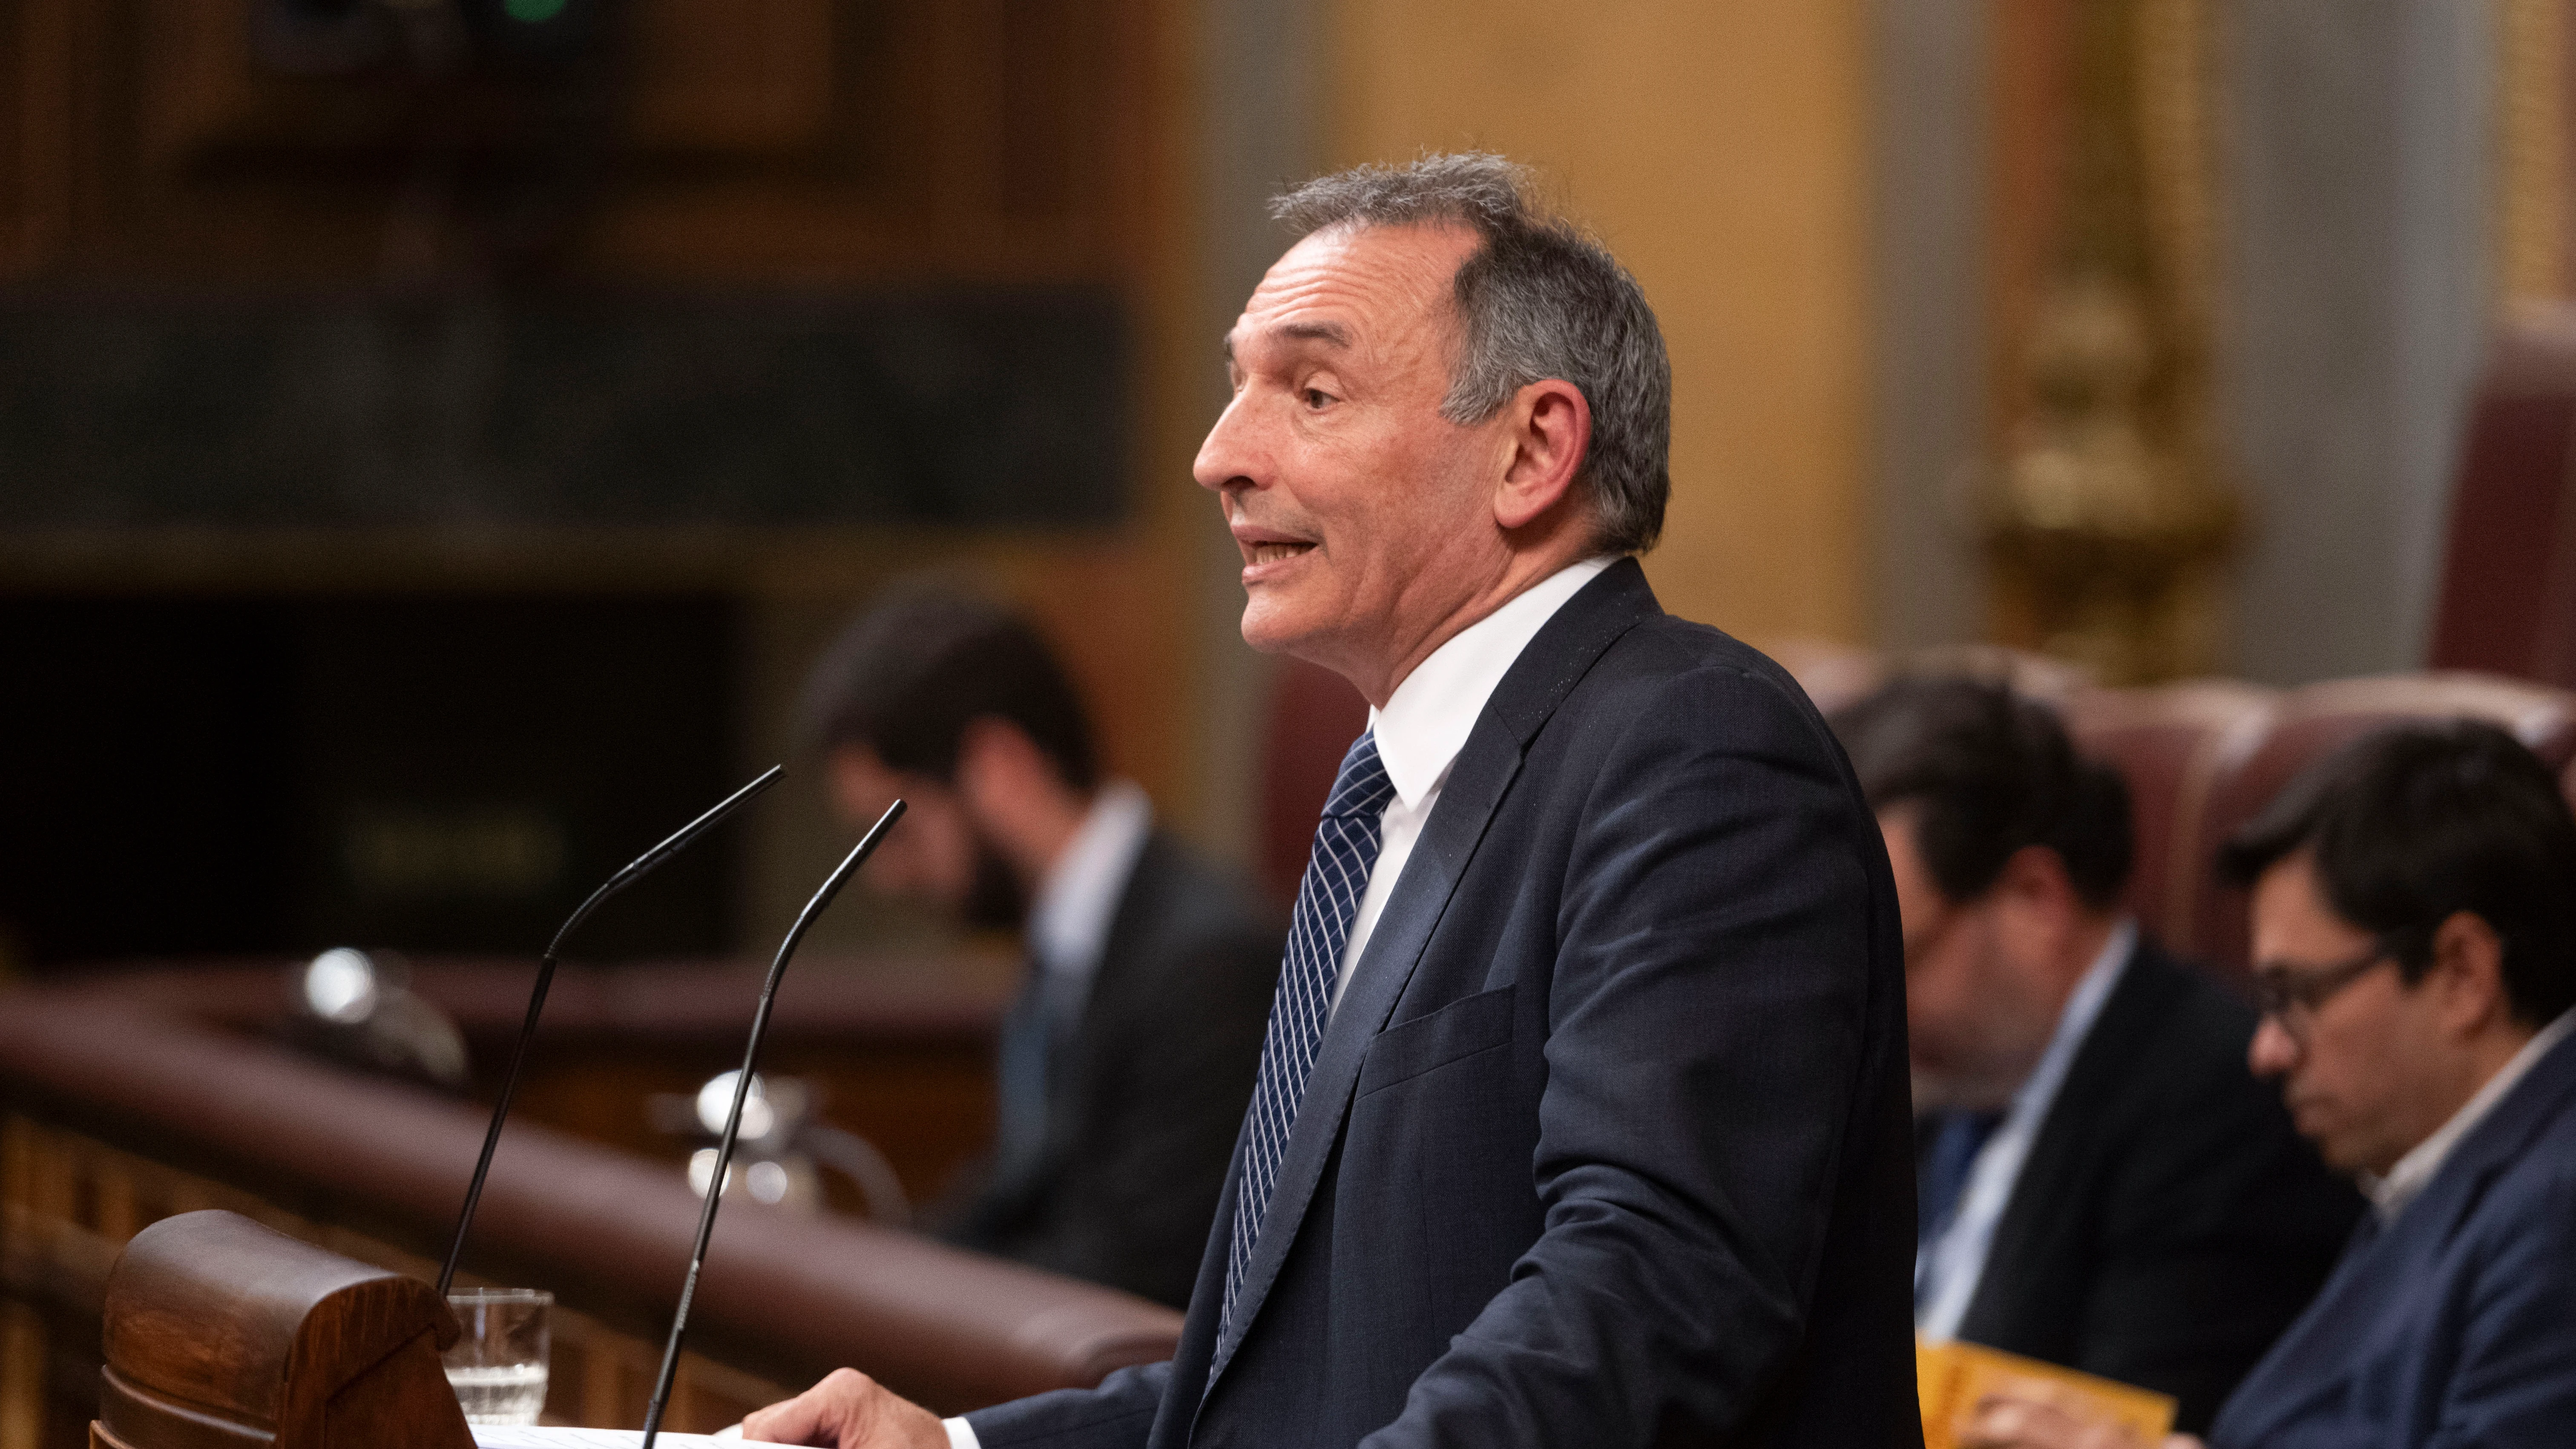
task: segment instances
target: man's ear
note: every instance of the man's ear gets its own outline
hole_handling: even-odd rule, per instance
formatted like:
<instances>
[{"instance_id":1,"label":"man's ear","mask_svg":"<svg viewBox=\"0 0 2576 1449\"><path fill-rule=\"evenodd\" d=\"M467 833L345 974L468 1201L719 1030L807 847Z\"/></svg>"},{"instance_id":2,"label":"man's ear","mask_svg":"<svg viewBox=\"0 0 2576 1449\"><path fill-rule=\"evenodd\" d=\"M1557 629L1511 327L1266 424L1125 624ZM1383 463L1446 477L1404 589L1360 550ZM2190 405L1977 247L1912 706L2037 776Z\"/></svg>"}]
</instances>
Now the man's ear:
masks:
<instances>
[{"instance_id":1,"label":"man's ear","mask_svg":"<svg viewBox=\"0 0 2576 1449\"><path fill-rule=\"evenodd\" d=\"M2511 1015L2511 1001L2502 976L2502 940L2490 924L2473 911L2452 912L2435 930L2428 979L2442 987L2443 1019L2461 1035L2469 1035Z\"/></svg>"},{"instance_id":2,"label":"man's ear","mask_svg":"<svg viewBox=\"0 0 2576 1449\"><path fill-rule=\"evenodd\" d=\"M868 818L883 810L888 799L899 790L896 776L866 744L846 742L831 746L823 757L827 791L837 813L851 819Z\"/></svg>"},{"instance_id":3,"label":"man's ear","mask_svg":"<svg viewBox=\"0 0 2576 1449\"><path fill-rule=\"evenodd\" d=\"M1505 530L1518 530L1540 519L1566 499L1589 449L1591 421L1588 404L1580 390L1562 379L1544 379L1523 387L1505 407L1509 453L1495 500L1495 519Z\"/></svg>"},{"instance_id":4,"label":"man's ear","mask_svg":"<svg viewBox=\"0 0 2576 1449\"><path fill-rule=\"evenodd\" d=\"M954 778L958 791L971 801L1013 797L1028 790L1033 773L1052 774L1043 754L1022 728L996 716L979 716L968 721L960 734Z\"/></svg>"},{"instance_id":5,"label":"man's ear","mask_svg":"<svg viewBox=\"0 0 2576 1449\"><path fill-rule=\"evenodd\" d=\"M2026 903L2043 906L2051 911L2072 914L2081 904L2062 857L2051 847L2033 844L2021 848L2008 857L1991 890Z\"/></svg>"}]
</instances>

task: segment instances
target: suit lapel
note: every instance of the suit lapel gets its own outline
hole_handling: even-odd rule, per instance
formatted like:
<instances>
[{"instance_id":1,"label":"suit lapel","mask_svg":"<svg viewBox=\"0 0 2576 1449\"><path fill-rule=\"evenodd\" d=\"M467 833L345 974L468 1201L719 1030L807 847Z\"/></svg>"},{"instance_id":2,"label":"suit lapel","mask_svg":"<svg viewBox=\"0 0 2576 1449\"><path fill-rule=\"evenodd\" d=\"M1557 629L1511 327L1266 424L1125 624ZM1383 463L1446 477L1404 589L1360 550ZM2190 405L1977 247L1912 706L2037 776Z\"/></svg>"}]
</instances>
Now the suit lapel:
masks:
<instances>
[{"instance_id":1,"label":"suit lapel","mask_svg":"<svg viewBox=\"0 0 2576 1449\"><path fill-rule=\"evenodd\" d=\"M2570 1110L2570 1098L2576 1098L2576 1035L2548 1050L2455 1148L2420 1197L2401 1214L2391 1233L2430 1232L2447 1242L2473 1213L2496 1177L2523 1158L2532 1138Z\"/></svg>"},{"instance_id":2,"label":"suit lapel","mask_svg":"<svg viewBox=\"0 0 2576 1449\"><path fill-rule=\"evenodd\" d=\"M2016 1180L1986 1255L1986 1265L2034 1263L2033 1240L2064 1222L2065 1200L2079 1190L2080 1157L2088 1150L2104 1103L2112 1099L2138 1069L2137 1059L2156 1026L2173 1008L2180 984L2155 949L2142 939L2131 950L2120 977L2085 1036L2056 1091ZM1959 1337L1990 1342L2024 1311L2031 1294L2063 1286L2032 1282L2029 1274L1984 1272L1957 1333Z\"/></svg>"},{"instance_id":3,"label":"suit lapel","mask_svg":"<svg viewBox=\"0 0 2576 1449\"><path fill-rule=\"evenodd\" d=\"M1231 1329L1216 1345L1208 1384L1220 1377L1258 1313L1291 1247L1346 1115L1362 1059L1402 994L1497 808L1519 771L1526 745L1601 654L1634 624L1660 611L1634 559L1622 559L1569 600L1525 648L1490 698L1461 752L1328 1025L1290 1134L1263 1227L1245 1272Z\"/></svg>"},{"instance_id":4,"label":"suit lapel","mask_svg":"<svg viewBox=\"0 0 2576 1449\"><path fill-rule=\"evenodd\" d=\"M1103 1065L1101 1053L1112 1025L1132 1008L1127 999L1137 987L1131 979L1140 968L1139 931L1159 915L1153 897L1162 890L1166 844L1158 829L1143 840L1123 886L1085 991L1059 1039L1050 1081L1050 1107L1046 1136L1048 1177L1054 1175L1074 1150L1081 1125L1091 1120Z\"/></svg>"},{"instance_id":5,"label":"suit lapel","mask_svg":"<svg viewBox=\"0 0 2576 1449\"><path fill-rule=\"evenodd\" d=\"M2360 1340L2381 1320L2386 1300L2402 1275L2399 1260L2405 1253L2400 1234L2374 1231L2375 1219L2365 1216L2345 1254L2315 1299L2266 1354L2224 1406L2220 1424L2235 1441L2260 1442L2286 1419L2304 1412L2324 1394L2338 1392L2353 1367ZM2232 1412L2242 1403L2242 1421Z\"/></svg>"}]
</instances>

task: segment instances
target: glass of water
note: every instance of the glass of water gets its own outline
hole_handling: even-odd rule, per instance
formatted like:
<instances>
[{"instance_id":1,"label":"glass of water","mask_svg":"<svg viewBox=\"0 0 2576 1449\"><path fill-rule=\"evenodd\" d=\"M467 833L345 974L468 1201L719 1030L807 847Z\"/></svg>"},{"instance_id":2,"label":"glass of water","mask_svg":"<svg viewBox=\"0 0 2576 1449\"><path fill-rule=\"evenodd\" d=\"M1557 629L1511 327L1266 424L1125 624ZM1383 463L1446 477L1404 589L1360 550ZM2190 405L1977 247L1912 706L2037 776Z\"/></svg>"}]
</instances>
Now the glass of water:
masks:
<instances>
[{"instance_id":1,"label":"glass of water","mask_svg":"<svg viewBox=\"0 0 2576 1449\"><path fill-rule=\"evenodd\" d=\"M451 1293L448 1301L464 1330L455 1344L442 1355L445 1371L469 1424L536 1425L547 1394L550 1292L524 1289L472 1289Z\"/></svg>"}]
</instances>

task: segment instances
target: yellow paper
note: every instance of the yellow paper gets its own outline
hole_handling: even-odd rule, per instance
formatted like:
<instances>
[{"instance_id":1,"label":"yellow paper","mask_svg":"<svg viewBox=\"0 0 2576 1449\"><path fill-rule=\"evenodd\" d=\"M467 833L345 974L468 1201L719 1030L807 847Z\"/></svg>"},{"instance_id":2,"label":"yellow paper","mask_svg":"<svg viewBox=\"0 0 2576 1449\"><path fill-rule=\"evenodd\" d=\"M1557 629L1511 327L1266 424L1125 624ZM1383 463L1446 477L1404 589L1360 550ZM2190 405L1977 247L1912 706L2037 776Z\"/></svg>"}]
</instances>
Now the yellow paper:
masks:
<instances>
[{"instance_id":1,"label":"yellow paper","mask_svg":"<svg viewBox=\"0 0 2576 1449\"><path fill-rule=\"evenodd\" d=\"M1989 1395L2003 1393L2058 1404L2090 1418L2118 1423L2132 1430L2143 1444L2156 1446L2169 1431L2177 1402L2171 1397L2085 1373L1972 1344L1952 1341L1928 1342L1918 1339L1916 1349L1919 1400L1927 1449L1952 1449L1958 1425Z\"/></svg>"}]
</instances>

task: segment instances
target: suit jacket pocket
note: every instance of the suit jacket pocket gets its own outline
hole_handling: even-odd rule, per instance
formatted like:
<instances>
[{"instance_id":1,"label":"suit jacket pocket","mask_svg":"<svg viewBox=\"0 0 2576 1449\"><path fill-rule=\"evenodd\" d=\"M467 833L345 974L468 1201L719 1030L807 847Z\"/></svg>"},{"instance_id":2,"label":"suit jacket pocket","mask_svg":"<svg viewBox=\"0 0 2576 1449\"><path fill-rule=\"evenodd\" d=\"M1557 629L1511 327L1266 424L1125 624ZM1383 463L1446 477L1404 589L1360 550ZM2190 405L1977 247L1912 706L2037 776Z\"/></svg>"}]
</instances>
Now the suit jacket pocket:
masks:
<instances>
[{"instance_id":1,"label":"suit jacket pocket","mask_svg":"<svg viewBox=\"0 0 2576 1449\"><path fill-rule=\"evenodd\" d=\"M1426 1015L1397 1024L1380 1033L1371 1044L1361 1066L1355 1096L1361 1096L1419 1076L1465 1058L1508 1044L1513 1034L1512 987L1508 985L1454 1001Z\"/></svg>"}]
</instances>

